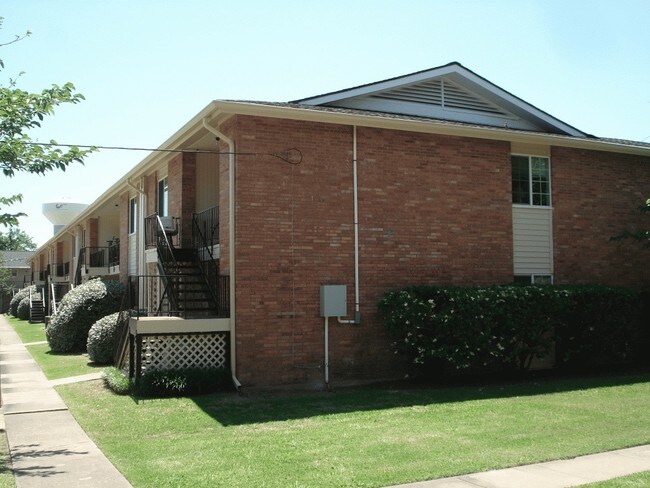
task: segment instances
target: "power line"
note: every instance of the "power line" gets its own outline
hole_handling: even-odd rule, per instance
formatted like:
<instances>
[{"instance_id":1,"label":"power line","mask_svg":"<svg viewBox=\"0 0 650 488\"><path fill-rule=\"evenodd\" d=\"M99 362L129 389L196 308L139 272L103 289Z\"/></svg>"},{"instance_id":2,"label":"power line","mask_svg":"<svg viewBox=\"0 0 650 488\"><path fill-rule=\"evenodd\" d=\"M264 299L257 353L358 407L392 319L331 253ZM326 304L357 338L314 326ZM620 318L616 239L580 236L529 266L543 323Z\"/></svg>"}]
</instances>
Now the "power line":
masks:
<instances>
[{"instance_id":1,"label":"power line","mask_svg":"<svg viewBox=\"0 0 650 488\"><path fill-rule=\"evenodd\" d=\"M205 154L228 155L232 154L243 156L271 156L293 165L301 164L303 157L302 152L296 148L288 148L278 153L229 152L224 152L216 150L192 149L171 149L116 146L87 145L73 144L34 142L27 142L24 144L49 147L57 147L80 148L94 150L115 150L132 151L151 152L174 153Z\"/></svg>"}]
</instances>

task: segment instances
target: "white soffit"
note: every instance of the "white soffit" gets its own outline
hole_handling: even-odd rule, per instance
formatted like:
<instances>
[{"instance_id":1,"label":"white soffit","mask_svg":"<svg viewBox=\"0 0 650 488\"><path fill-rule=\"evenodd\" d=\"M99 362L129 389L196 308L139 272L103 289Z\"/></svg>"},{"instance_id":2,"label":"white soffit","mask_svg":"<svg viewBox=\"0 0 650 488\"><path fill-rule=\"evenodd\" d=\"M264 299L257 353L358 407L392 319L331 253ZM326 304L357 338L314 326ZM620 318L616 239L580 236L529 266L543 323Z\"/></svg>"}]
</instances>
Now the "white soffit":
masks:
<instances>
[{"instance_id":1,"label":"white soffit","mask_svg":"<svg viewBox=\"0 0 650 488\"><path fill-rule=\"evenodd\" d=\"M518 129L583 137L587 135L551 116L493 84L457 63L452 63L444 66L358 87L296 101L296 103L315 106L328 106L425 117L505 128Z\"/></svg>"}]
</instances>

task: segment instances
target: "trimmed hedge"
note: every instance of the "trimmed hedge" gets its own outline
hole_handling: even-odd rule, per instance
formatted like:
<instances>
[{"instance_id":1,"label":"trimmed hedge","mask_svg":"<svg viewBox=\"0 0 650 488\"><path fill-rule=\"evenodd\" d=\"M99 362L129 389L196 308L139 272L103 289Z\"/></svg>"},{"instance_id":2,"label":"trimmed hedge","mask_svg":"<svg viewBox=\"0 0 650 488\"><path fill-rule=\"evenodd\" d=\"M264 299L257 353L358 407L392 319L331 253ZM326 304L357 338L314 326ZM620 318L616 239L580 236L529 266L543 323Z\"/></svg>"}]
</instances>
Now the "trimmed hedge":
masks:
<instances>
[{"instance_id":1,"label":"trimmed hedge","mask_svg":"<svg viewBox=\"0 0 650 488\"><path fill-rule=\"evenodd\" d=\"M52 351L57 353L82 352L86 350L89 330L96 321L112 313L119 311L120 303L125 288L120 281L104 281L100 279L93 279L71 290L62 298L58 310L52 317L50 323L46 328L46 337Z\"/></svg>"},{"instance_id":2,"label":"trimmed hedge","mask_svg":"<svg viewBox=\"0 0 650 488\"><path fill-rule=\"evenodd\" d=\"M160 371L145 372L137 382L134 389L136 394L146 397L169 397L205 394L232 388L229 372L226 368L183 368Z\"/></svg>"},{"instance_id":3,"label":"trimmed hedge","mask_svg":"<svg viewBox=\"0 0 650 488\"><path fill-rule=\"evenodd\" d=\"M112 364L113 360L115 337L118 324L119 312L115 312L100 319L93 324L89 331L87 341L87 349L90 361L100 364Z\"/></svg>"},{"instance_id":4,"label":"trimmed hedge","mask_svg":"<svg viewBox=\"0 0 650 488\"><path fill-rule=\"evenodd\" d=\"M29 320L30 316L30 300L29 295L21 300L17 308L17 317L21 320Z\"/></svg>"},{"instance_id":5,"label":"trimmed hedge","mask_svg":"<svg viewBox=\"0 0 650 488\"><path fill-rule=\"evenodd\" d=\"M132 388L132 384L129 378L124 375L118 368L112 367L104 369L103 375L106 386L118 395L126 395L131 393Z\"/></svg>"},{"instance_id":6,"label":"trimmed hedge","mask_svg":"<svg viewBox=\"0 0 650 488\"><path fill-rule=\"evenodd\" d=\"M417 373L464 371L487 372L528 369L533 358L547 358L555 348L557 365L563 366L647 361L650 344L650 325L647 320L649 293L623 288L595 286L569 287L543 286L498 286L479 288L434 287L420 286L387 293L378 305L386 325L396 340L394 344L395 352L404 355Z\"/></svg>"},{"instance_id":7,"label":"trimmed hedge","mask_svg":"<svg viewBox=\"0 0 650 488\"><path fill-rule=\"evenodd\" d=\"M21 301L26 297L28 298L30 293L30 288L32 291L32 293L36 293L36 285L31 285L20 290L13 296L10 302L10 312L14 317L18 317L18 307Z\"/></svg>"}]
</instances>

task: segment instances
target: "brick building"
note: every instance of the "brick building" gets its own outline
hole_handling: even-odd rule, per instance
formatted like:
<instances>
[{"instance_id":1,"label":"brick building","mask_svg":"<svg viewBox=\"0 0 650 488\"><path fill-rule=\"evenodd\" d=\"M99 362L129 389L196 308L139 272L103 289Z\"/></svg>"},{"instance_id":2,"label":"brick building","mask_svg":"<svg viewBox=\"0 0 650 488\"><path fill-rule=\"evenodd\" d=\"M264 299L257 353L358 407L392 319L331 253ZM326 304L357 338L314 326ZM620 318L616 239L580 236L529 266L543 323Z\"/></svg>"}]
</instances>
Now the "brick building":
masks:
<instances>
[{"instance_id":1,"label":"brick building","mask_svg":"<svg viewBox=\"0 0 650 488\"><path fill-rule=\"evenodd\" d=\"M629 243L608 240L623 229L641 225L641 215L635 210L650 194L650 144L593 137L547 114L456 63L429 70L290 103L215 101L206 107L155 152L130 171L80 216L82 222L119 199L119 276L125 281L145 276L162 278L141 278L132 297L149 316L131 319L131 372L186 363L173 360L187 344L207 363L230 364L235 381L244 385L323 384L327 375L333 384L396 375L387 336L377 313L377 303L385 291L412 284L481 285L513 283L596 283L620 285L649 285L650 256ZM180 249L191 249L207 275L215 305L199 313L170 313L181 318L159 317L182 307L168 297L181 293L170 277L179 270ZM321 316L321 286L346 285L347 315L328 319L328 360L325 356L325 318ZM155 349L163 337L177 337L163 351ZM146 363L155 353L167 357L161 363Z\"/></svg>"}]
</instances>

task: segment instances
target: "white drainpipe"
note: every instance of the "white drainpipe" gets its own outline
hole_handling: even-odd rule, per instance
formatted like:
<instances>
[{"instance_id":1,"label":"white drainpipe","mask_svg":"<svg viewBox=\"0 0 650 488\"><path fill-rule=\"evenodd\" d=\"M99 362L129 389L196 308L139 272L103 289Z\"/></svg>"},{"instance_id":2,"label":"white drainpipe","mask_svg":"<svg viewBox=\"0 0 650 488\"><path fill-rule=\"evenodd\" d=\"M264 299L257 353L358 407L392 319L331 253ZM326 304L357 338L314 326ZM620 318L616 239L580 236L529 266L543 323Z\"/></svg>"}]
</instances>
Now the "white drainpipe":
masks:
<instances>
[{"instance_id":1,"label":"white drainpipe","mask_svg":"<svg viewBox=\"0 0 650 488\"><path fill-rule=\"evenodd\" d=\"M227 144L229 149L229 255L230 277L230 294L229 298L230 306L230 356L232 379L235 386L238 390L242 387L236 376L236 331L235 286L236 282L235 263L235 148L234 141L208 123L207 118L203 118L202 123L205 128Z\"/></svg>"},{"instance_id":2,"label":"white drainpipe","mask_svg":"<svg viewBox=\"0 0 650 488\"><path fill-rule=\"evenodd\" d=\"M353 125L353 197L354 241L354 264L355 308L354 319L346 319L338 318L338 323L349 324L361 324L360 299L359 268L359 232L358 199L357 161L357 127Z\"/></svg>"}]
</instances>

